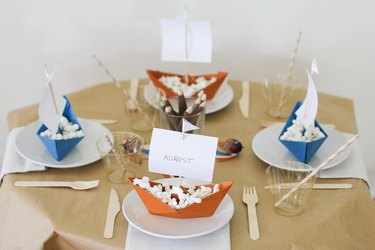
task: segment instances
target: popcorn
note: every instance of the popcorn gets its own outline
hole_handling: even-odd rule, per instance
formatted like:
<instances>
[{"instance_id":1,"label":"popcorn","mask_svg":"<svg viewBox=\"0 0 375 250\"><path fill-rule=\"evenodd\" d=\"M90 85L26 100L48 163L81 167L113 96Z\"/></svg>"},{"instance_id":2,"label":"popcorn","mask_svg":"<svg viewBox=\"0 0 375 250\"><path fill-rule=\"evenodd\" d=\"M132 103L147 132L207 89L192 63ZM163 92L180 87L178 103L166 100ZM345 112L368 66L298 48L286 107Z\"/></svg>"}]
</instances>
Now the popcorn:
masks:
<instances>
[{"instance_id":1,"label":"popcorn","mask_svg":"<svg viewBox=\"0 0 375 250\"><path fill-rule=\"evenodd\" d=\"M294 119L292 122L293 124L289 127L287 129L280 137L281 140L296 141L300 141L309 142L325 137L324 133L318 128L320 127L315 127L314 125L310 125L306 130L301 122Z\"/></svg>"},{"instance_id":2,"label":"popcorn","mask_svg":"<svg viewBox=\"0 0 375 250\"><path fill-rule=\"evenodd\" d=\"M219 186L218 184L215 184L213 189L213 193L215 193L219 191L220 191Z\"/></svg>"},{"instance_id":3,"label":"popcorn","mask_svg":"<svg viewBox=\"0 0 375 250\"><path fill-rule=\"evenodd\" d=\"M177 205L179 207L177 202L175 198L172 198L170 202L168 202L168 205L173 208L177 209Z\"/></svg>"},{"instance_id":4,"label":"popcorn","mask_svg":"<svg viewBox=\"0 0 375 250\"><path fill-rule=\"evenodd\" d=\"M283 128L279 136L279 140L297 160L306 164L311 160L324 142L328 137L328 135L315 119L314 123L310 126L306 128L302 124L297 117L296 112L301 106L302 104L301 102L297 102L295 106Z\"/></svg>"},{"instance_id":5,"label":"popcorn","mask_svg":"<svg viewBox=\"0 0 375 250\"><path fill-rule=\"evenodd\" d=\"M195 188L192 186L188 188L188 192L191 194L193 194L195 192Z\"/></svg>"},{"instance_id":6,"label":"popcorn","mask_svg":"<svg viewBox=\"0 0 375 250\"><path fill-rule=\"evenodd\" d=\"M181 200L185 200L186 198L185 194L184 193L184 192L180 186L172 186L172 189L171 194L177 194L180 201Z\"/></svg>"},{"instance_id":7,"label":"popcorn","mask_svg":"<svg viewBox=\"0 0 375 250\"><path fill-rule=\"evenodd\" d=\"M163 183L162 185L165 191L170 191L171 190L170 185Z\"/></svg>"},{"instance_id":8,"label":"popcorn","mask_svg":"<svg viewBox=\"0 0 375 250\"><path fill-rule=\"evenodd\" d=\"M201 203L204 198L209 196L216 192L220 191L218 183L213 188L202 185L198 188L191 186L187 187L183 187L176 185L161 184L155 185L151 187L150 182L148 177L144 177L141 179L134 177L133 184L138 186L148 191L154 196L162 201L172 208L178 210L186 207L192 204L197 203Z\"/></svg>"},{"instance_id":9,"label":"popcorn","mask_svg":"<svg viewBox=\"0 0 375 250\"><path fill-rule=\"evenodd\" d=\"M144 189L149 190L150 188L149 178L148 177L144 177L141 179L135 178L133 182L134 184L139 186Z\"/></svg>"},{"instance_id":10,"label":"popcorn","mask_svg":"<svg viewBox=\"0 0 375 250\"><path fill-rule=\"evenodd\" d=\"M197 92L205 88L215 82L216 82L217 78L216 77L212 77L212 78L208 80L203 77L198 77L195 81L195 82L191 84L182 83L180 77L176 76L163 76L158 79L158 80L164 84L167 87L177 94L181 91L183 92L185 97L191 97Z\"/></svg>"},{"instance_id":11,"label":"popcorn","mask_svg":"<svg viewBox=\"0 0 375 250\"><path fill-rule=\"evenodd\" d=\"M44 131L41 132L40 135L54 140L63 140L67 139L84 137L85 136L84 131L80 129L79 125L68 121L68 119L64 116L63 115L60 119L59 124L59 129L62 131L56 134L52 133L52 131L48 129Z\"/></svg>"}]
</instances>

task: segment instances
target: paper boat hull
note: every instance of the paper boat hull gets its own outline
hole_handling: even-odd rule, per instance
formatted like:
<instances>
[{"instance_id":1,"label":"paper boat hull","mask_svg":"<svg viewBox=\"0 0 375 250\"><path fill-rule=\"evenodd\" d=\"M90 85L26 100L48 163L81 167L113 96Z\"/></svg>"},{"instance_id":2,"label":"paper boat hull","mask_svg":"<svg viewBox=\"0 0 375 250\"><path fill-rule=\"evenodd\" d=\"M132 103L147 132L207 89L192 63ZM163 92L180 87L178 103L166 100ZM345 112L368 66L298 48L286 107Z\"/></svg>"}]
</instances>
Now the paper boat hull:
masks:
<instances>
[{"instance_id":1,"label":"paper boat hull","mask_svg":"<svg viewBox=\"0 0 375 250\"><path fill-rule=\"evenodd\" d=\"M303 104L301 102L297 102L286 123L284 127L279 136L279 140L293 155L297 160L306 164L307 164L316 153L320 147L328 137L328 136L317 121L315 121L315 126L317 127L324 133L325 137L309 142L303 142L283 140L280 139L281 135L293 124L292 121L297 118L295 114L296 110Z\"/></svg>"},{"instance_id":2,"label":"paper boat hull","mask_svg":"<svg viewBox=\"0 0 375 250\"><path fill-rule=\"evenodd\" d=\"M135 190L139 196L143 203L151 214L169 217L176 218L187 218L208 217L213 215L218 207L233 184L233 182L223 182L219 184L220 191L217 192L203 199L201 203L196 203L179 210L176 210L170 207L154 196L146 190L132 183L135 178L129 178ZM151 186L156 185L161 183L154 182L150 182ZM208 186L213 187L213 184L208 184L203 186Z\"/></svg>"},{"instance_id":3,"label":"paper boat hull","mask_svg":"<svg viewBox=\"0 0 375 250\"><path fill-rule=\"evenodd\" d=\"M37 135L49 151L57 161L58 161L62 160L80 141L85 137L74 138L61 140L54 140L40 135L41 133L47 129L47 127L43 124L39 129L37 132ZM82 129L75 114L74 113L72 108L67 98L64 96L67 102L63 112L63 114L69 121L79 125L80 128Z\"/></svg>"},{"instance_id":4,"label":"paper boat hull","mask_svg":"<svg viewBox=\"0 0 375 250\"><path fill-rule=\"evenodd\" d=\"M191 76L193 75L188 75L189 79L189 85L193 83L197 77L203 77L207 79L211 79L212 77L216 77L217 79L216 81L205 88L203 89L206 95L208 100L212 99L215 95L227 76L229 72L219 72L215 74L199 75ZM155 87L160 89L164 91L167 96L168 97L177 96L177 94L162 83L159 80L160 77L165 76L177 76L181 78L184 83L185 76L183 75L176 74L172 73L168 73L159 71L147 70L147 73L149 77L153 83ZM196 97L199 91L192 96Z\"/></svg>"}]
</instances>

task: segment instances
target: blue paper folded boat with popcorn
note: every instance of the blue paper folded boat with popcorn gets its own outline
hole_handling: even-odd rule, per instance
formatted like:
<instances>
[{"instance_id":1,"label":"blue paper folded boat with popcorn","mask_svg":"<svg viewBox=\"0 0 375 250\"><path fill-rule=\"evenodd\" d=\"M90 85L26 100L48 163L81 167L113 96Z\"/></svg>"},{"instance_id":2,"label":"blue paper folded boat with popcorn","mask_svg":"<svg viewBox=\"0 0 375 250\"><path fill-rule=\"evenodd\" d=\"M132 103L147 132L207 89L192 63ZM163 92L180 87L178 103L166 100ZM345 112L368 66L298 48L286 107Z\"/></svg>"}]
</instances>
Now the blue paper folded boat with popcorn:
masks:
<instances>
[{"instance_id":1,"label":"blue paper folded boat with popcorn","mask_svg":"<svg viewBox=\"0 0 375 250\"><path fill-rule=\"evenodd\" d=\"M73 110L67 97L59 95L55 95L52 89L51 78L46 70L46 74L49 79L48 83L41 100L39 107L39 117L43 124L36 133L37 135L49 151L57 161L61 160L83 139L85 135L77 118L73 111Z\"/></svg>"},{"instance_id":2,"label":"blue paper folded boat with popcorn","mask_svg":"<svg viewBox=\"0 0 375 250\"><path fill-rule=\"evenodd\" d=\"M311 74L307 71L309 82L307 93L303 103L297 102L279 136L279 140L293 155L297 160L306 164L309 162L316 153L327 138L328 136L321 126L315 119L318 107L318 100L317 91L313 80ZM312 73L318 73L316 72L312 70Z\"/></svg>"}]
</instances>

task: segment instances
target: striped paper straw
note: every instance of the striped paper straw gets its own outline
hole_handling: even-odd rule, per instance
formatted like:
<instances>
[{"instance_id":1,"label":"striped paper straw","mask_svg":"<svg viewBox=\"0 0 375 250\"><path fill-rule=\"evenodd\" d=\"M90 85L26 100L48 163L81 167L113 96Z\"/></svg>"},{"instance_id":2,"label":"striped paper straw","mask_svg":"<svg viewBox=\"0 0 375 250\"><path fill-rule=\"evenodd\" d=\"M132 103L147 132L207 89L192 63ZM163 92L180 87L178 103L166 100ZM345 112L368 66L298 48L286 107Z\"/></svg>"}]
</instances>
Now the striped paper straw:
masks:
<instances>
[{"instance_id":1,"label":"striped paper straw","mask_svg":"<svg viewBox=\"0 0 375 250\"><path fill-rule=\"evenodd\" d=\"M280 100L278 108L278 113L280 113L281 109L284 104L286 95L286 91L288 83L291 78L295 63L296 59L296 56L298 51L299 45L301 38L302 33L300 32L298 32L297 38L296 45L293 51L292 55L288 68L287 74L284 80L283 87L281 94Z\"/></svg>"},{"instance_id":2,"label":"striped paper straw","mask_svg":"<svg viewBox=\"0 0 375 250\"><path fill-rule=\"evenodd\" d=\"M121 158L120 154L119 154L111 141L108 135L109 134L106 134L104 135L107 142L111 149L111 150L113 153L116 159L120 165L123 169L126 169L126 167L122 159Z\"/></svg>"},{"instance_id":3,"label":"striped paper straw","mask_svg":"<svg viewBox=\"0 0 375 250\"><path fill-rule=\"evenodd\" d=\"M126 88L122 88L120 83L119 82L111 73L107 67L105 67L103 63L97 58L95 54L93 54L92 57L105 72L108 77L110 77L117 87L121 90L122 90L123 94L131 100L134 105L135 103L136 108L138 111L138 112L142 113L146 121L150 122L150 119L147 113L143 111L137 100L134 100L127 89ZM153 126L155 125L153 124L152 124Z\"/></svg>"},{"instance_id":4,"label":"striped paper straw","mask_svg":"<svg viewBox=\"0 0 375 250\"><path fill-rule=\"evenodd\" d=\"M279 207L283 201L287 200L291 194L292 194L296 191L311 178L319 172L325 166L334 159L340 154L358 138L358 134L356 134L349 140L343 145L334 153L323 162L315 169L301 181L297 184L287 193L278 201L274 204L275 207Z\"/></svg>"}]
</instances>

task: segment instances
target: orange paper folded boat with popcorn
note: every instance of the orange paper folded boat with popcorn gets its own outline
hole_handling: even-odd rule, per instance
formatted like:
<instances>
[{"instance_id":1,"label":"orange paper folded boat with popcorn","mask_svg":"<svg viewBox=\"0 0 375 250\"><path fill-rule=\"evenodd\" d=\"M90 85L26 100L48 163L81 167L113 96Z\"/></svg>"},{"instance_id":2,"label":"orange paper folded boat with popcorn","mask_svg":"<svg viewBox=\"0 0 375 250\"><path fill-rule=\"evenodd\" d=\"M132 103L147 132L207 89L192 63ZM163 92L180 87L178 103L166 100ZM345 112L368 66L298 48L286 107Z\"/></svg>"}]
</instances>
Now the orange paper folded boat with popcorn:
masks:
<instances>
[{"instance_id":1,"label":"orange paper folded boat with popcorn","mask_svg":"<svg viewBox=\"0 0 375 250\"><path fill-rule=\"evenodd\" d=\"M178 218L189 218L204 217L208 217L213 215L223 199L233 184L233 182L226 182L218 183L219 187L219 191L210 195L209 197L203 198L201 203L195 203L188 206L184 208L177 210L173 209L167 204L163 202L146 190L133 183L134 177L129 178L129 179L133 186L133 187L138 194L141 199L143 203L151 214L169 217ZM160 183L149 181L151 186L162 184ZM204 186L213 188L214 184L205 184Z\"/></svg>"},{"instance_id":2,"label":"orange paper folded boat with popcorn","mask_svg":"<svg viewBox=\"0 0 375 250\"><path fill-rule=\"evenodd\" d=\"M203 89L206 95L208 100L212 99L215 95L225 79L228 74L228 72L219 72L215 74L198 75L192 76L193 75L188 75L189 82L188 85L190 85L194 83L196 79L200 77L204 77L207 80L211 79L212 77L216 77L216 81L209 85L204 88ZM167 97L177 96L178 94L173 91L173 90L169 88L160 81L158 80L163 76L176 76L180 78L181 82L185 83L185 80L186 76L177 74L151 70L147 70L147 73L149 77L153 83L155 87L164 91ZM196 97L200 90L199 90L191 97Z\"/></svg>"}]
</instances>

